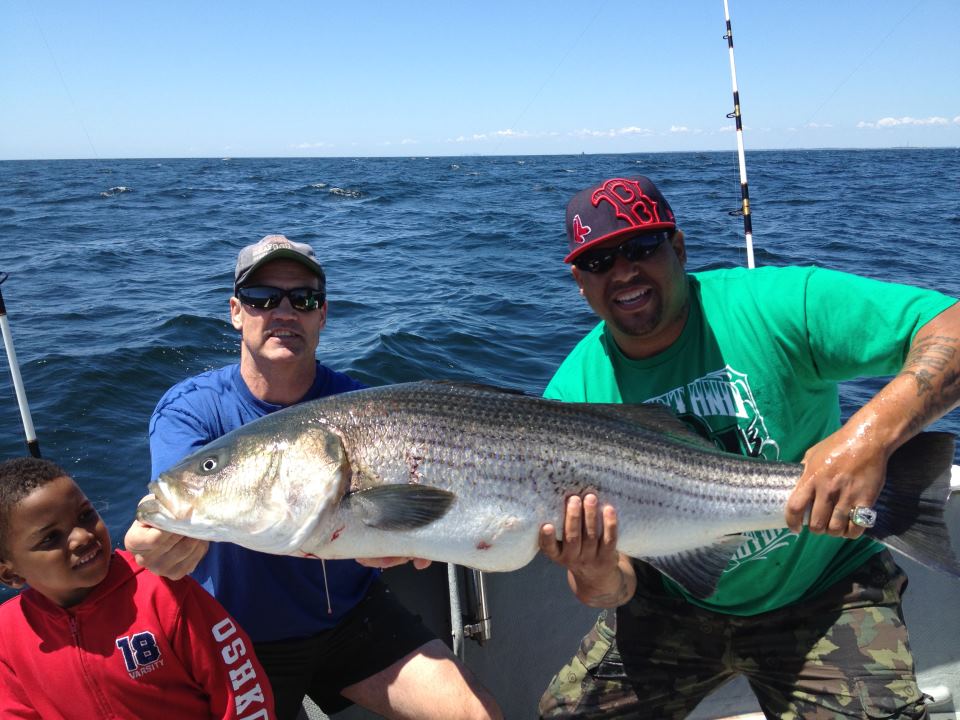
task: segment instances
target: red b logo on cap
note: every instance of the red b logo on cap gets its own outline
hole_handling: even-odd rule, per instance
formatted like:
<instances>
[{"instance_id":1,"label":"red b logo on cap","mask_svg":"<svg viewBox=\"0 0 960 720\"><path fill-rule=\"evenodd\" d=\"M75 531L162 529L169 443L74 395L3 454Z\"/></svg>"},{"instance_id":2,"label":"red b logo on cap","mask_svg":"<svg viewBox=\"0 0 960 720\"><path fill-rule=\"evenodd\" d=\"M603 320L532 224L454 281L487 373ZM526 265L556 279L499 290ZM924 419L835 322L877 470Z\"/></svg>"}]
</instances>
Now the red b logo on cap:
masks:
<instances>
[{"instance_id":1,"label":"red b logo on cap","mask_svg":"<svg viewBox=\"0 0 960 720\"><path fill-rule=\"evenodd\" d=\"M591 201L595 207L599 207L600 202L607 201L613 206L616 216L624 221L631 227L642 227L661 222L658 209L658 203L645 194L642 188L636 181L618 178L607 181L591 195Z\"/></svg>"}]
</instances>

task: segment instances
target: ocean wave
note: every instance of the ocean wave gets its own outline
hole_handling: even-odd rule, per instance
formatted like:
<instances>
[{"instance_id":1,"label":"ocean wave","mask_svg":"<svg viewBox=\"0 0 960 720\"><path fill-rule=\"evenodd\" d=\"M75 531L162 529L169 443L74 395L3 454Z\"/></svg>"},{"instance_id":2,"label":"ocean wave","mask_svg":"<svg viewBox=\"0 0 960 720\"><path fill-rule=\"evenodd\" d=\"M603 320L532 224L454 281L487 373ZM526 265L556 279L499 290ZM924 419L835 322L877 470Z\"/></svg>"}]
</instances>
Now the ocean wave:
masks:
<instances>
[{"instance_id":1,"label":"ocean wave","mask_svg":"<svg viewBox=\"0 0 960 720\"><path fill-rule=\"evenodd\" d=\"M181 313L164 320L151 328L148 339L143 340L144 347L168 350L177 356L199 355L207 359L239 356L239 335L230 323L225 320L186 313ZM224 313L226 316L226 303L224 303Z\"/></svg>"},{"instance_id":2,"label":"ocean wave","mask_svg":"<svg viewBox=\"0 0 960 720\"><path fill-rule=\"evenodd\" d=\"M335 187L331 187L328 191L329 194L335 196L355 199L364 197L364 193L358 190L347 188Z\"/></svg>"},{"instance_id":3,"label":"ocean wave","mask_svg":"<svg viewBox=\"0 0 960 720\"><path fill-rule=\"evenodd\" d=\"M471 381L512 388L539 395L555 366L534 349L543 341L539 333L533 332L526 336L521 335L505 344L495 338L470 332L463 328L444 329L436 325L432 333L404 330L381 333L345 368L348 373L372 385L440 379Z\"/></svg>"},{"instance_id":4,"label":"ocean wave","mask_svg":"<svg viewBox=\"0 0 960 720\"><path fill-rule=\"evenodd\" d=\"M115 195L134 191L132 190L134 189L126 186L114 186L105 191L100 192L100 197L110 197Z\"/></svg>"},{"instance_id":5,"label":"ocean wave","mask_svg":"<svg viewBox=\"0 0 960 720\"><path fill-rule=\"evenodd\" d=\"M373 385L429 379L469 379L468 375L459 369L447 349L414 332L397 331L379 334L371 346L350 365L349 372Z\"/></svg>"},{"instance_id":6,"label":"ocean wave","mask_svg":"<svg viewBox=\"0 0 960 720\"><path fill-rule=\"evenodd\" d=\"M339 198L358 199L366 197L365 193L359 189L334 185L329 182L319 181L305 184L295 188L291 188L284 190L279 189L273 191L274 194L287 195L303 193L315 194L319 192L326 196L330 196Z\"/></svg>"}]
</instances>

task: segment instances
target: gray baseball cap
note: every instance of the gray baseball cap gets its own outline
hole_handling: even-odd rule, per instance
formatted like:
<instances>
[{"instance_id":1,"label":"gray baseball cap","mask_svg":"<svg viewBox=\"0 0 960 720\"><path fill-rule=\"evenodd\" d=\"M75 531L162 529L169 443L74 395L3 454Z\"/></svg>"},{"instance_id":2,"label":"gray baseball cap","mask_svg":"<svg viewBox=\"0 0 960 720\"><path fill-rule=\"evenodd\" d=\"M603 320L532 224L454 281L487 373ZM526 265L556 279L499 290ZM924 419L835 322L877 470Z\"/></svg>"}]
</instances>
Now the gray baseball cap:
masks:
<instances>
[{"instance_id":1,"label":"gray baseball cap","mask_svg":"<svg viewBox=\"0 0 960 720\"><path fill-rule=\"evenodd\" d=\"M311 246L305 243L293 242L283 235L276 234L266 236L256 243L244 247L239 253L235 273L235 290L243 285L256 270L268 262L279 259L289 259L300 263L320 278L320 290L325 289L325 273L317 259Z\"/></svg>"}]
</instances>

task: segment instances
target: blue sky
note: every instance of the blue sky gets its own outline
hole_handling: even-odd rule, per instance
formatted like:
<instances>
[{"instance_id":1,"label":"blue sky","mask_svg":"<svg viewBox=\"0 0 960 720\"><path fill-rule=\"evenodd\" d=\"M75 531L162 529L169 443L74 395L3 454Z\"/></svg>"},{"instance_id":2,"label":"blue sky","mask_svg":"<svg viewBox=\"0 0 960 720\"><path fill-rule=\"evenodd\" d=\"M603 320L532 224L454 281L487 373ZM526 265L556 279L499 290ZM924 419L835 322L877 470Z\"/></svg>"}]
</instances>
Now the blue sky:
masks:
<instances>
[{"instance_id":1,"label":"blue sky","mask_svg":"<svg viewBox=\"0 0 960 720\"><path fill-rule=\"evenodd\" d=\"M733 104L722 0L579 0L487 2L371 0L365 2L289 1L42 2L0 0L0 159L269 156L407 156L724 150L736 147L732 121L725 118ZM955 0L730 0L746 148L960 146L960 3Z\"/></svg>"}]
</instances>

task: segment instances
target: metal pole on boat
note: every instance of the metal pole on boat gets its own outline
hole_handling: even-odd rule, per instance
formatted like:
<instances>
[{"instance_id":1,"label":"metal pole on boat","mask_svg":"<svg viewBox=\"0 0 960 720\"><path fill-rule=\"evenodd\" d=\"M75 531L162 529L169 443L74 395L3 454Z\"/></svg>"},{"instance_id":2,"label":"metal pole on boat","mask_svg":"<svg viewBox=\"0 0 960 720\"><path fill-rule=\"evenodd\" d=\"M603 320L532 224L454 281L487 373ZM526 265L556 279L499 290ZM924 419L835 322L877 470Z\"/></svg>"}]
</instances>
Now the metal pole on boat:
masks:
<instances>
[{"instance_id":1,"label":"metal pole on boat","mask_svg":"<svg viewBox=\"0 0 960 720\"><path fill-rule=\"evenodd\" d=\"M19 369L2 293L2 287L0 287L0 327L14 387L24 428L27 446L30 453L33 457L40 457L39 443L36 437L26 396ZM7 280L8 274L0 271L0 286Z\"/></svg>"},{"instance_id":2,"label":"metal pole on boat","mask_svg":"<svg viewBox=\"0 0 960 720\"><path fill-rule=\"evenodd\" d=\"M732 28L729 11L728 0L724 0L724 5L726 24L726 34L723 38L727 40L731 73L734 104L734 112L727 114L728 118L735 119L740 176L742 204L741 209L732 214L743 214L747 257L748 268L755 268L752 238L752 230L743 138L743 132L739 96L734 57L734 49Z\"/></svg>"},{"instance_id":3,"label":"metal pole on boat","mask_svg":"<svg viewBox=\"0 0 960 720\"><path fill-rule=\"evenodd\" d=\"M465 568L467 575L466 591L468 605L470 609L468 619L471 624L464 624L463 629L465 636L470 638L482 645L492 637L492 620L486 591L484 573L478 570Z\"/></svg>"},{"instance_id":4,"label":"metal pole on boat","mask_svg":"<svg viewBox=\"0 0 960 720\"><path fill-rule=\"evenodd\" d=\"M460 600L460 592L458 578L458 570L455 564L447 563L447 574L448 580L452 651L457 658L464 660L464 634L463 619Z\"/></svg>"}]
</instances>

